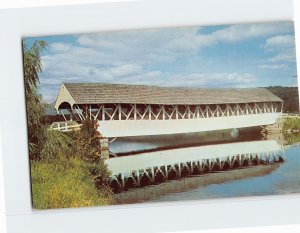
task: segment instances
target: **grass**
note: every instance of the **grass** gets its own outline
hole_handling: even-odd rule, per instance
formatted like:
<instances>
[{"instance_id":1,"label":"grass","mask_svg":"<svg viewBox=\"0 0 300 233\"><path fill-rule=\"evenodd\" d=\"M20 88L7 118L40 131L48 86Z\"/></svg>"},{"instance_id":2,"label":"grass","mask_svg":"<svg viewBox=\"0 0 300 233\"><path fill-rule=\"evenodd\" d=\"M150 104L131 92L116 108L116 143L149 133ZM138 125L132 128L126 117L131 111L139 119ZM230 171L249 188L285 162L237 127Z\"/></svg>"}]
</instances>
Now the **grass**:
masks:
<instances>
[{"instance_id":1,"label":"grass","mask_svg":"<svg viewBox=\"0 0 300 233\"><path fill-rule=\"evenodd\" d=\"M33 207L36 209L70 208L77 207L85 207L92 206L109 205L113 203L112 194L109 188L104 186L98 190L95 186L94 181L88 169L88 163L81 159L77 158L73 158L67 159L62 157L51 161L31 161L32 196L33 202Z\"/></svg>"},{"instance_id":2,"label":"grass","mask_svg":"<svg viewBox=\"0 0 300 233\"><path fill-rule=\"evenodd\" d=\"M286 118L283 125L283 130L300 130L300 118Z\"/></svg>"}]
</instances>

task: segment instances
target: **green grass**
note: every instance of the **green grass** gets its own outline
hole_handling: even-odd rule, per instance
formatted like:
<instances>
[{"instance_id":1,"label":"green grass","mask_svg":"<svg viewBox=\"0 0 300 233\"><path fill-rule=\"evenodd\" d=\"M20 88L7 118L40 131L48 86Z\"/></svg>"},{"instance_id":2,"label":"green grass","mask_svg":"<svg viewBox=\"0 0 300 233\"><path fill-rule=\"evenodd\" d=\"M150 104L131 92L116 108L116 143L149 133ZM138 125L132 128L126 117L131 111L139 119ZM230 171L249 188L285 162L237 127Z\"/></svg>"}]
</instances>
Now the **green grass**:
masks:
<instances>
[{"instance_id":1,"label":"green grass","mask_svg":"<svg viewBox=\"0 0 300 233\"><path fill-rule=\"evenodd\" d=\"M33 204L33 208L38 209L64 208L83 207L92 206L109 205L113 203L112 194L109 188L103 185L103 188L97 189L94 184L93 178L90 174L88 167L88 163L81 159L75 158L66 159L62 157L51 161L31 161L32 194Z\"/></svg>"},{"instance_id":2,"label":"green grass","mask_svg":"<svg viewBox=\"0 0 300 233\"><path fill-rule=\"evenodd\" d=\"M300 130L300 119L298 118L286 118L283 125L283 130Z\"/></svg>"}]
</instances>

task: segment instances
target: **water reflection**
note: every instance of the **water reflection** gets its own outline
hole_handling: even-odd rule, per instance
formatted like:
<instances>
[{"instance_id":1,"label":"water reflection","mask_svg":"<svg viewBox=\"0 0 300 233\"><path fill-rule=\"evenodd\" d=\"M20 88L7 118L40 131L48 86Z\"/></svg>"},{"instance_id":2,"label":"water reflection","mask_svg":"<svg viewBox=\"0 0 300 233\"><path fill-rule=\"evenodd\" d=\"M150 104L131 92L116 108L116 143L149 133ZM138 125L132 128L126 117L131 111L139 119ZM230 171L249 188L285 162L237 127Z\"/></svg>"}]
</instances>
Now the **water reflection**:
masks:
<instances>
[{"instance_id":1,"label":"water reflection","mask_svg":"<svg viewBox=\"0 0 300 233\"><path fill-rule=\"evenodd\" d=\"M159 150L127 156L112 158L107 161L108 166L112 173L111 182L111 186L116 193L137 187L143 187L152 184L158 184L169 180L173 180L195 175L205 174L211 172L222 171L262 164L272 164L283 161L284 157L282 146L278 144L275 140L241 142L222 144L199 146L179 148L175 149Z\"/></svg>"},{"instance_id":2,"label":"water reflection","mask_svg":"<svg viewBox=\"0 0 300 233\"><path fill-rule=\"evenodd\" d=\"M261 128L249 128L249 129L213 131L209 132L195 133L186 134L166 135L162 135L142 137L137 137L119 138L110 145L111 152L116 154L119 156L126 155L130 155L143 150L153 150L157 148L160 149L169 149L181 147L196 146L212 144L218 144L232 142L238 142L249 141L262 140L265 136L261 134Z\"/></svg>"},{"instance_id":3,"label":"water reflection","mask_svg":"<svg viewBox=\"0 0 300 233\"><path fill-rule=\"evenodd\" d=\"M122 193L118 201L120 203L145 202L145 201L156 202L174 201L195 200L214 198L241 197L251 196L274 195L279 195L296 193L300 193L300 145L293 145L285 149L286 157L286 161L278 166L270 165L271 169L266 166L259 166L254 169L264 169L264 171L255 171L251 176L235 179L229 179L224 182L211 182L204 185L200 185L189 188L167 192L162 192L157 195L150 195L146 198L136 195L124 195L127 193Z\"/></svg>"},{"instance_id":4,"label":"water reflection","mask_svg":"<svg viewBox=\"0 0 300 233\"><path fill-rule=\"evenodd\" d=\"M247 187L248 192L241 192L240 188L246 186L249 179L255 180L261 177L269 177L278 170L282 170L280 163L286 160L285 147L292 139L294 144L299 138L294 136L290 137L283 135L264 136L256 131L245 130L239 133L239 138L232 138L232 131L224 131L220 134L215 132L205 134L179 135L168 138L164 137L160 138L133 138L120 140L111 147L118 157L107 159L107 164L112 173L110 180L110 184L115 193L120 193L115 195L116 203L132 203L148 201L192 200L202 198L243 196L252 195ZM225 187L235 180L245 180L230 191ZM259 191L254 195L263 195L268 193L264 186L260 187L253 185ZM211 191L199 187L205 186L221 188L215 194ZM284 177L297 174L285 169ZM277 185L280 190L280 185L285 187L292 182L285 181ZM289 166L295 168L292 164L290 166L288 157L283 167ZM288 155L291 148L288 148Z\"/></svg>"}]
</instances>

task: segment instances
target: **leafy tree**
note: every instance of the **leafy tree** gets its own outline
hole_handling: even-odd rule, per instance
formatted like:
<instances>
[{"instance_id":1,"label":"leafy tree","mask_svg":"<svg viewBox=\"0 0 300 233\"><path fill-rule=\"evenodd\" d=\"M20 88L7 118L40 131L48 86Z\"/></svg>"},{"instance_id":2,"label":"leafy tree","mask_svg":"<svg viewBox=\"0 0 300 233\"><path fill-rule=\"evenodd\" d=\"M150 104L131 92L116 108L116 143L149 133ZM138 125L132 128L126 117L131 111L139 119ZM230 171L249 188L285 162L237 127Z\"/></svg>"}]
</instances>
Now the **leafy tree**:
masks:
<instances>
[{"instance_id":1,"label":"leafy tree","mask_svg":"<svg viewBox=\"0 0 300 233\"><path fill-rule=\"evenodd\" d=\"M45 113L46 107L41 96L38 91L39 75L42 71L42 65L40 55L41 51L46 48L47 44L45 41L36 41L29 50L26 44L23 40L23 53L24 75L24 81L26 101L27 115L28 131L29 149L30 159L38 159L39 157L38 152L41 148L41 143L44 139L44 127L42 122L42 118Z\"/></svg>"},{"instance_id":2,"label":"leafy tree","mask_svg":"<svg viewBox=\"0 0 300 233\"><path fill-rule=\"evenodd\" d=\"M34 42L34 43L30 49L29 50L24 40L23 42L23 55L24 71L25 89L26 95L30 95L31 94L35 95L36 93L37 86L39 83L39 75L42 71L42 65L40 55L41 51L47 47L47 43L44 41L38 41Z\"/></svg>"},{"instance_id":3,"label":"leafy tree","mask_svg":"<svg viewBox=\"0 0 300 233\"><path fill-rule=\"evenodd\" d=\"M80 131L78 131L74 134L76 145L74 145L75 150L77 155L87 161L94 162L98 161L100 157L101 146L100 145L99 140L101 137L99 133L96 129L94 124L96 124L88 118L82 122L82 125Z\"/></svg>"},{"instance_id":4,"label":"leafy tree","mask_svg":"<svg viewBox=\"0 0 300 233\"><path fill-rule=\"evenodd\" d=\"M58 131L50 130L46 128L43 132L43 135L45 139L39 149L39 159L50 161L59 158L64 157L62 158L67 158L71 157L72 153L72 144L74 143L72 139L66 134L62 132Z\"/></svg>"},{"instance_id":5,"label":"leafy tree","mask_svg":"<svg viewBox=\"0 0 300 233\"><path fill-rule=\"evenodd\" d=\"M88 118L82 122L82 125L80 131L72 132L73 141L72 148L73 148L75 157L80 158L87 162L86 166L88 170L95 179L95 185L99 188L106 185L106 181L110 175L110 171L108 170L107 166L101 158L101 147L99 141L102 137L98 131L97 131L95 126L96 122L93 121Z\"/></svg>"}]
</instances>

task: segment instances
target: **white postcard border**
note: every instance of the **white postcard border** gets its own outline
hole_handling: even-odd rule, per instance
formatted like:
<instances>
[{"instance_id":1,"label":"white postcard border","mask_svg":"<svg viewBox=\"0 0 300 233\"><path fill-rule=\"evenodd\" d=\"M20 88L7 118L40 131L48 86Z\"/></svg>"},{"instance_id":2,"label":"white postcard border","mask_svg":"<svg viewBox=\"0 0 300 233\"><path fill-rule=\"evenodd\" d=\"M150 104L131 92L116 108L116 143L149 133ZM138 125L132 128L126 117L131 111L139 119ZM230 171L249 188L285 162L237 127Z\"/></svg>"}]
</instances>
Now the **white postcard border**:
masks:
<instances>
[{"instance_id":1,"label":"white postcard border","mask_svg":"<svg viewBox=\"0 0 300 233\"><path fill-rule=\"evenodd\" d=\"M292 224L299 223L300 195L271 196L261 197L237 198L169 203L141 204L118 206L37 211L32 209L31 202L29 167L27 144L26 118L22 68L22 57L21 38L27 36L70 34L114 30L138 29L176 26L215 25L235 23L262 22L293 20L293 4L292 0L195 0L154 0L150 1L109 3L67 6L4 10L0 11L0 65L1 89L0 96L1 110L0 114L5 195L6 213L8 233L23 232L37 233L84 232L98 230L102 232L153 232L253 226L259 226L275 224Z\"/></svg>"}]
</instances>

